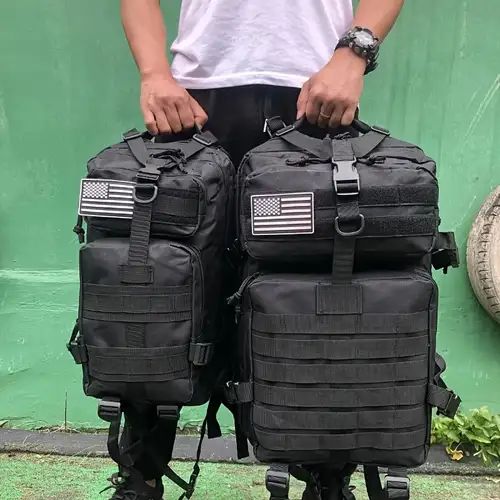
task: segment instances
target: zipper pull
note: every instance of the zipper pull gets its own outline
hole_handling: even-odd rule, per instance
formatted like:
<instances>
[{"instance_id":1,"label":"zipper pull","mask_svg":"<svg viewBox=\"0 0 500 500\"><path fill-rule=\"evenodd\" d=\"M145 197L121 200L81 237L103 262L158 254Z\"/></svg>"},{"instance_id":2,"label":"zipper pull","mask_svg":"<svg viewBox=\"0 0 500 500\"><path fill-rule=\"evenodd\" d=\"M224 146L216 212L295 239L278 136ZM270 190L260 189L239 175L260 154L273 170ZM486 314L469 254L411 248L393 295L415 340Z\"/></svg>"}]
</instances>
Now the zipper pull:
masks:
<instances>
[{"instance_id":1,"label":"zipper pull","mask_svg":"<svg viewBox=\"0 0 500 500\"><path fill-rule=\"evenodd\" d=\"M241 311L241 302L242 296L247 286L261 274L259 273L255 273L248 276L244 279L239 288L235 293L226 299L226 303L230 306L233 306L235 311L235 323L238 323Z\"/></svg>"}]
</instances>

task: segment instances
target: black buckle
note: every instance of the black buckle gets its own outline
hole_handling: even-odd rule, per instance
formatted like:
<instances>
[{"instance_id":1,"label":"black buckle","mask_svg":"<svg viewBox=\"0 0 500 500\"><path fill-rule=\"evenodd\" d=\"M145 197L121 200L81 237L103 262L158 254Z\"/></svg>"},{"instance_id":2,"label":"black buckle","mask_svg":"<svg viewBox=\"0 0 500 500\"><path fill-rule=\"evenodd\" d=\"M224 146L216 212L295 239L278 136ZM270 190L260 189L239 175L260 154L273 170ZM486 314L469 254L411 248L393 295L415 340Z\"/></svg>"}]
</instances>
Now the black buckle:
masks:
<instances>
[{"instance_id":1,"label":"black buckle","mask_svg":"<svg viewBox=\"0 0 500 500\"><path fill-rule=\"evenodd\" d=\"M455 414L456 414L461 403L461 398L451 390L447 392L449 392L449 397L447 402L444 408L437 410L437 414L445 416L449 418L454 418Z\"/></svg>"},{"instance_id":2,"label":"black buckle","mask_svg":"<svg viewBox=\"0 0 500 500\"><path fill-rule=\"evenodd\" d=\"M158 188L155 184L149 183L139 183L135 185L133 192L133 198L135 202L142 204L147 204L151 203L156 199L158 192ZM150 190L151 194L145 198L138 196L138 192L142 191L146 191Z\"/></svg>"},{"instance_id":3,"label":"black buckle","mask_svg":"<svg viewBox=\"0 0 500 500\"><path fill-rule=\"evenodd\" d=\"M190 343L189 360L196 366L203 366L208 364L212 356L213 352L213 343Z\"/></svg>"},{"instance_id":4,"label":"black buckle","mask_svg":"<svg viewBox=\"0 0 500 500\"><path fill-rule=\"evenodd\" d=\"M269 469L266 473L265 482L266 488L270 493L272 498L282 498L284 499L288 498L289 489L290 483L290 475L288 472Z\"/></svg>"},{"instance_id":5,"label":"black buckle","mask_svg":"<svg viewBox=\"0 0 500 500\"><path fill-rule=\"evenodd\" d=\"M121 417L121 404L119 399L115 398L104 398L99 401L98 406L98 416L102 419L108 422L112 422Z\"/></svg>"},{"instance_id":6,"label":"black buckle","mask_svg":"<svg viewBox=\"0 0 500 500\"><path fill-rule=\"evenodd\" d=\"M199 143L203 145L208 147L213 145L217 143L217 139L214 135L207 131L203 131L205 132L195 133L192 138Z\"/></svg>"},{"instance_id":7,"label":"black buckle","mask_svg":"<svg viewBox=\"0 0 500 500\"><path fill-rule=\"evenodd\" d=\"M354 196L359 195L360 187L360 181L359 174L355 166L357 160L354 158L353 160L345 161L336 161L332 160L333 166L333 180L335 191L338 196Z\"/></svg>"},{"instance_id":8,"label":"black buckle","mask_svg":"<svg viewBox=\"0 0 500 500\"><path fill-rule=\"evenodd\" d=\"M383 487L384 491L389 494L389 490L397 490L399 494L398 496L388 495L390 499L391 498L410 499L410 479L407 477L394 476L389 474L384 477Z\"/></svg>"},{"instance_id":9,"label":"black buckle","mask_svg":"<svg viewBox=\"0 0 500 500\"><path fill-rule=\"evenodd\" d=\"M363 214L358 214L357 216L359 220L359 224L358 228L352 231L343 231L340 227L339 216L336 216L334 222L334 226L336 231L340 236L345 237L351 237L356 236L363 232L363 231L365 227L365 219Z\"/></svg>"},{"instance_id":10,"label":"black buckle","mask_svg":"<svg viewBox=\"0 0 500 500\"><path fill-rule=\"evenodd\" d=\"M132 140L139 138L142 138L143 134L135 129L130 130L122 134L123 140L127 141Z\"/></svg>"},{"instance_id":11,"label":"black buckle","mask_svg":"<svg viewBox=\"0 0 500 500\"><path fill-rule=\"evenodd\" d=\"M145 166L140 169L136 174L136 178L142 180L156 183L159 179L161 175L161 171L156 164L154 164L155 159L150 159Z\"/></svg>"},{"instance_id":12,"label":"black buckle","mask_svg":"<svg viewBox=\"0 0 500 500\"><path fill-rule=\"evenodd\" d=\"M66 344L68 350L72 356L76 364L80 364L88 362L88 356L86 348L77 341L71 341Z\"/></svg>"},{"instance_id":13,"label":"black buckle","mask_svg":"<svg viewBox=\"0 0 500 500\"><path fill-rule=\"evenodd\" d=\"M180 408L177 406L157 405L157 415L160 419L164 420L173 421L178 421L180 417Z\"/></svg>"}]
</instances>

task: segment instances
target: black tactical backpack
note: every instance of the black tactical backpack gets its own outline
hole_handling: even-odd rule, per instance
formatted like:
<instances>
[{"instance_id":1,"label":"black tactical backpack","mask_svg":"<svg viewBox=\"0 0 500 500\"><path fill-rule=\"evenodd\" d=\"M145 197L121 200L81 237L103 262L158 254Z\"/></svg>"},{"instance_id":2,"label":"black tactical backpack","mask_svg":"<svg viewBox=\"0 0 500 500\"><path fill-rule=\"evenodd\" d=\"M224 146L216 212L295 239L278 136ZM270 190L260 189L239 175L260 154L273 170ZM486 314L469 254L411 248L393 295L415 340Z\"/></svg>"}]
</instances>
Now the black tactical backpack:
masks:
<instances>
[{"instance_id":1,"label":"black tactical backpack","mask_svg":"<svg viewBox=\"0 0 500 500\"><path fill-rule=\"evenodd\" d=\"M301 134L297 125L280 129L271 140L247 153L240 166L238 178L239 234L243 250L248 254L246 277L240 288L229 300L235 307L239 325L235 379L227 384L226 397L237 409L236 430L251 441L257 459L272 464L265 481L272 498L288 498L289 472L308 483L309 498L324 498L310 465L327 463L342 464L352 473L352 464L364 464L371 499L409 498L409 483L403 468L423 464L429 451L432 408L453 417L461 400L440 379L446 365L436 353L436 334L438 289L431 275L431 260L437 269L459 265L452 233L438 234L438 190L434 162L417 147L390 137L388 131L356 122L363 136L316 139ZM345 475L331 498L354 499ZM380 484L377 466L389 466L384 489Z\"/></svg>"},{"instance_id":2,"label":"black tactical backpack","mask_svg":"<svg viewBox=\"0 0 500 500\"><path fill-rule=\"evenodd\" d=\"M83 244L82 217L87 221L87 240L80 250L80 294L79 317L68 346L76 362L82 365L84 392L100 399L99 416L111 423L109 454L119 463L131 459L118 450L117 439L123 402L142 402L157 406L158 416L176 423L181 405L201 405L209 399L218 370L216 347L221 338L220 309L223 304L221 288L222 263L227 243L234 187L234 166L209 132L197 132L192 139L168 143L155 143L134 130L124 135L124 141L103 150L88 162L88 174L81 184L78 225L74 228Z\"/></svg>"}]
</instances>

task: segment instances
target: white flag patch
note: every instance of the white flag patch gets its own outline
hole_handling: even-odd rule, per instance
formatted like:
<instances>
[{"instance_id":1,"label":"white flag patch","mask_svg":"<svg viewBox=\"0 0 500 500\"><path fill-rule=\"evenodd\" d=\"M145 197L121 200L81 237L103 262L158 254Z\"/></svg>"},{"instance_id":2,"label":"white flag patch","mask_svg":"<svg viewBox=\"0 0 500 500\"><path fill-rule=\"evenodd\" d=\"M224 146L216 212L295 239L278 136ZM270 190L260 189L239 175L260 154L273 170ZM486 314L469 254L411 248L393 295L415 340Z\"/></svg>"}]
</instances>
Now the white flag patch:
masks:
<instances>
[{"instance_id":1,"label":"white flag patch","mask_svg":"<svg viewBox=\"0 0 500 500\"><path fill-rule=\"evenodd\" d=\"M132 218L134 202L133 198L134 182L109 180L105 179L81 179L79 207L78 213L82 216L95 217L120 218L128 219Z\"/></svg>"},{"instance_id":2,"label":"white flag patch","mask_svg":"<svg viewBox=\"0 0 500 500\"><path fill-rule=\"evenodd\" d=\"M257 195L251 195L251 223L253 235L279 235L314 234L314 193L310 192L300 192L298 193L288 193Z\"/></svg>"}]
</instances>

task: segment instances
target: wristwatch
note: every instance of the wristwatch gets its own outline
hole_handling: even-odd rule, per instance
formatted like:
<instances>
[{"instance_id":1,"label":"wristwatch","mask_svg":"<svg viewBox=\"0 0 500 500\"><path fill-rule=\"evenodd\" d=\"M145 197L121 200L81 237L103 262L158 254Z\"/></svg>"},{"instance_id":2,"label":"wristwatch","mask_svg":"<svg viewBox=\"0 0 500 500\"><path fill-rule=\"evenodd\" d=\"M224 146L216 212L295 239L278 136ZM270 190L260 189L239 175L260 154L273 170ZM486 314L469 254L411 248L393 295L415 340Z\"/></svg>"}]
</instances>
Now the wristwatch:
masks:
<instances>
[{"instance_id":1,"label":"wristwatch","mask_svg":"<svg viewBox=\"0 0 500 500\"><path fill-rule=\"evenodd\" d=\"M364 59L367 64L365 74L367 74L374 70L378 65L377 60L380 44L380 40L375 36L371 30L357 26L355 26L345 33L339 41L335 49L347 47L351 49L356 54Z\"/></svg>"}]
</instances>

